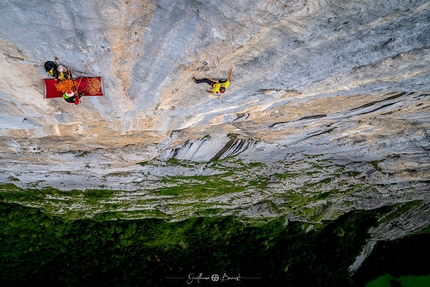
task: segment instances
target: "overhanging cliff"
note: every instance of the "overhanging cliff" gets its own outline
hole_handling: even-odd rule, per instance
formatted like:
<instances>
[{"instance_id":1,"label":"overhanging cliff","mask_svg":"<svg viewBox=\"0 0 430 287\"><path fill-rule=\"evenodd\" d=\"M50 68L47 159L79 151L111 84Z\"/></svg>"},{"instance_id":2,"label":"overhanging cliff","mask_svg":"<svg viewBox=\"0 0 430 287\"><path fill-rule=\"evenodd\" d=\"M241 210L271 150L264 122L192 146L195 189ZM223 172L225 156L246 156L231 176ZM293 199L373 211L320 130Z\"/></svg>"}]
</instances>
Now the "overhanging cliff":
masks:
<instances>
[{"instance_id":1,"label":"overhanging cliff","mask_svg":"<svg viewBox=\"0 0 430 287\"><path fill-rule=\"evenodd\" d=\"M109 210L114 216L126 218L155 217L177 220L197 215L232 214L253 218L283 216L312 223L334 218L352 209L371 209L381 206L416 201L422 205L409 207L428 214L430 178L430 96L430 4L426 1L275 1L252 0L235 2L221 1L164 1L3 1L0 5L1 12L0 105L0 181L24 188L55 188L59 191L46 192L38 200L5 196L8 201L43 207L52 213L83 217L91 217ZM41 78L46 77L41 64L55 56L78 72L91 62L85 72L104 77L105 97L84 98L79 106L70 105L61 99L43 99ZM233 64L236 68L231 86L220 98L207 94L205 85L194 85L192 77L224 78ZM101 190L116 190L112 193L63 193L69 190ZM81 199L92 196L100 201L97 205ZM417 230L429 224L425 221L413 229ZM182 187L182 194L170 187Z\"/></svg>"}]
</instances>

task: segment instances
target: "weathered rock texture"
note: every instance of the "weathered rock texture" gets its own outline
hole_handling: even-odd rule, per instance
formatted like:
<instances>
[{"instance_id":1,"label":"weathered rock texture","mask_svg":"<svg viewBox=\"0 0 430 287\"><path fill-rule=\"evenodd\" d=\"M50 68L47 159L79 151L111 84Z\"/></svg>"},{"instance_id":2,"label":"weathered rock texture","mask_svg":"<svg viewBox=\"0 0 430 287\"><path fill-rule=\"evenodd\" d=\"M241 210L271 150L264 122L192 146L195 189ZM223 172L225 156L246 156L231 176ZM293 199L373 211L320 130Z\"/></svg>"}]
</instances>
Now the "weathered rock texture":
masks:
<instances>
[{"instance_id":1,"label":"weathered rock texture","mask_svg":"<svg viewBox=\"0 0 430 287\"><path fill-rule=\"evenodd\" d=\"M203 198L190 197L188 202L205 202L203 209L247 216L270 216L284 214L289 218L313 222L334 217L353 208L370 208L417 200L429 202L430 170L430 2L425 0L409 1L338 1L302 0L282 1L260 0L228 1L121 0L115 1L20 1L5 0L0 2L0 99L0 174L0 182L12 182L22 188L52 186L63 190L103 188L148 193L165 186L160 180L167 176L209 176L223 173L210 165L212 161L235 155L244 163L265 164L254 176L267 179L264 186L242 185L244 189L238 198L207 193ZM84 98L79 106L70 105L61 99L43 100L41 80L45 75L41 64L57 56L75 70L87 73L104 76L105 97ZM175 219L194 215L196 210L183 208L176 212L173 206L184 206L184 198L151 194L152 203L140 209L158 211ZM230 88L219 99L206 93L207 86L193 84L191 77L225 78L233 64L236 68ZM171 166L162 162L170 158L200 162L196 164ZM293 193L299 198L315 198L297 205ZM251 173L240 170L237 174L249 178ZM155 162L145 166L134 164L143 161ZM428 208L422 207L422 214L429 214ZM326 197L318 198L313 195L326 193ZM288 180L285 173L297 175ZM243 168L236 163L232 168Z\"/></svg>"}]
</instances>

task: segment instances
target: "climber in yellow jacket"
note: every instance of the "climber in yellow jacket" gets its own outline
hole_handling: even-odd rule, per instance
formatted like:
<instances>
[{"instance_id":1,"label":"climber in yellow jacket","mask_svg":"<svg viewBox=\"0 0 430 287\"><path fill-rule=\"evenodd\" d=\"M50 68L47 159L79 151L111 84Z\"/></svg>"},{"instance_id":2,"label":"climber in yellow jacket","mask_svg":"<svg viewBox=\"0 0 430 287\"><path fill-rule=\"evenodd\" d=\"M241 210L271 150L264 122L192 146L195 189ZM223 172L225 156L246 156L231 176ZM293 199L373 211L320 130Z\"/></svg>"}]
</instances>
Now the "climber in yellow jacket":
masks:
<instances>
[{"instance_id":1,"label":"climber in yellow jacket","mask_svg":"<svg viewBox=\"0 0 430 287\"><path fill-rule=\"evenodd\" d=\"M221 80L217 81L207 78L199 79L195 79L197 78L193 77L193 81L198 84L202 83L206 83L210 85L212 88L212 90L205 90L209 93L224 93L227 88L229 87L232 77L234 71L234 67L230 68L230 72L227 80Z\"/></svg>"}]
</instances>

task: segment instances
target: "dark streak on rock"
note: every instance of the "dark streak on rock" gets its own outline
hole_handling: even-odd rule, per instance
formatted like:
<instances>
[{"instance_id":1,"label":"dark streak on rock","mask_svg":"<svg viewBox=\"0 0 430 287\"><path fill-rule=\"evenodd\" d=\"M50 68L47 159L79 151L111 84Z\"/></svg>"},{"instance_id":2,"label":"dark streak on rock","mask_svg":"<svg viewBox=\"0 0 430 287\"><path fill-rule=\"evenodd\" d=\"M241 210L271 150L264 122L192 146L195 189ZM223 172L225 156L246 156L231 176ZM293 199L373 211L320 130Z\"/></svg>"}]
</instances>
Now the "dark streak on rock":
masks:
<instances>
[{"instance_id":1,"label":"dark streak on rock","mask_svg":"<svg viewBox=\"0 0 430 287\"><path fill-rule=\"evenodd\" d=\"M317 115L307 116L300 118L294 121L277 122L269 125L268 127L271 128L275 127L275 126L291 122L295 122L303 120L319 119L320 118L327 117L327 115L325 114L320 114L322 115Z\"/></svg>"},{"instance_id":2,"label":"dark streak on rock","mask_svg":"<svg viewBox=\"0 0 430 287\"><path fill-rule=\"evenodd\" d=\"M248 140L238 139L232 138L234 139L229 140L226 144L214 157L210 159L210 162L217 160L223 156L227 151L229 151L232 146L236 146L235 147L233 151L231 151L230 155L234 155L239 153L242 149L242 151L246 150L251 146L251 142ZM243 149L244 145L246 147Z\"/></svg>"},{"instance_id":3,"label":"dark streak on rock","mask_svg":"<svg viewBox=\"0 0 430 287\"><path fill-rule=\"evenodd\" d=\"M324 134L325 134L329 133L335 129L337 128L335 127L328 129L322 132L311 135L303 139L304 140L314 137Z\"/></svg>"},{"instance_id":4,"label":"dark streak on rock","mask_svg":"<svg viewBox=\"0 0 430 287\"><path fill-rule=\"evenodd\" d=\"M366 108L381 102L398 98L408 93L404 92L402 92L400 93L382 100L376 101L371 102L367 104L361 106L350 110L351 111L357 110L359 109Z\"/></svg>"},{"instance_id":5,"label":"dark streak on rock","mask_svg":"<svg viewBox=\"0 0 430 287\"><path fill-rule=\"evenodd\" d=\"M394 102L394 103L387 104L382 106L370 111L358 114L361 115L368 114L384 108L392 105L398 102Z\"/></svg>"},{"instance_id":6,"label":"dark streak on rock","mask_svg":"<svg viewBox=\"0 0 430 287\"><path fill-rule=\"evenodd\" d=\"M238 113L237 116L238 117L234 120L232 121L244 120L248 118L249 117L249 113Z\"/></svg>"},{"instance_id":7,"label":"dark streak on rock","mask_svg":"<svg viewBox=\"0 0 430 287\"><path fill-rule=\"evenodd\" d=\"M234 139L232 139L228 141L225 145L214 157L210 159L210 162L217 160L231 147L236 140Z\"/></svg>"},{"instance_id":8,"label":"dark streak on rock","mask_svg":"<svg viewBox=\"0 0 430 287\"><path fill-rule=\"evenodd\" d=\"M172 158L175 158L177 156L178 152L180 149L181 148L176 148L173 150L173 154Z\"/></svg>"},{"instance_id":9,"label":"dark streak on rock","mask_svg":"<svg viewBox=\"0 0 430 287\"><path fill-rule=\"evenodd\" d=\"M307 120L311 119L315 119L322 118L328 116L325 114L320 114L322 115L317 115L307 116L300 118L297 120L295 121Z\"/></svg>"},{"instance_id":10,"label":"dark streak on rock","mask_svg":"<svg viewBox=\"0 0 430 287\"><path fill-rule=\"evenodd\" d=\"M278 125L284 124L290 122L288 121L284 122L277 122L269 125L269 126L267 127L272 128Z\"/></svg>"}]
</instances>

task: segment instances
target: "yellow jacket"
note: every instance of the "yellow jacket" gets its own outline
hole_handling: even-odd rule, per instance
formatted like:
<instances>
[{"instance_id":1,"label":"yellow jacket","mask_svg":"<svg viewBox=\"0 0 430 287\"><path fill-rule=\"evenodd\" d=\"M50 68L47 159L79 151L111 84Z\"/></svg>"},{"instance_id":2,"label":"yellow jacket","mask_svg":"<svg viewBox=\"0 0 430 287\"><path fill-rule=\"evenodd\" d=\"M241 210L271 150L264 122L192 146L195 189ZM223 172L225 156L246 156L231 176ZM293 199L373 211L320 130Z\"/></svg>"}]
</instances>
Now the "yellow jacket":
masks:
<instances>
[{"instance_id":1,"label":"yellow jacket","mask_svg":"<svg viewBox=\"0 0 430 287\"><path fill-rule=\"evenodd\" d=\"M216 83L212 85L212 90L215 94L216 93L220 92L221 85L225 85L223 86L227 89L229 86L230 83L231 82L227 81L223 83Z\"/></svg>"}]
</instances>

